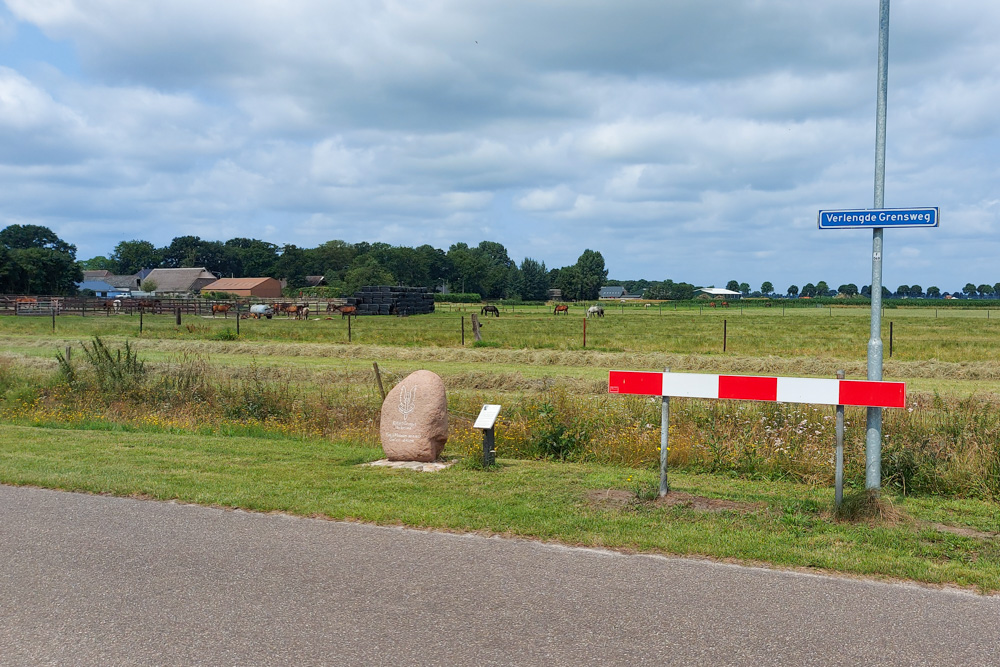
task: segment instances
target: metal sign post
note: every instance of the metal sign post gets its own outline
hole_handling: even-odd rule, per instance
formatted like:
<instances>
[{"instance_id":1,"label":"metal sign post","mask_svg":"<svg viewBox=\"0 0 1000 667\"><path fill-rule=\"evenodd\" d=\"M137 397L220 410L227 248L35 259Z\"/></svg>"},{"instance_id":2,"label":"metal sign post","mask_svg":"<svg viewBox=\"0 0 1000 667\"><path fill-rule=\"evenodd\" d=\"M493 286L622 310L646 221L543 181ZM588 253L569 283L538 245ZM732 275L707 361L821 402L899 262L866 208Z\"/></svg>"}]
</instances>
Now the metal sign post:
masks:
<instances>
[{"instance_id":1,"label":"metal sign post","mask_svg":"<svg viewBox=\"0 0 1000 667\"><path fill-rule=\"evenodd\" d=\"M670 490L667 476L668 464L669 440L669 396L662 396L661 411L660 479L659 490L659 497L665 496ZM669 366L663 370L666 374L670 371Z\"/></svg>"},{"instance_id":2,"label":"metal sign post","mask_svg":"<svg viewBox=\"0 0 1000 667\"><path fill-rule=\"evenodd\" d=\"M500 405L484 404L472 428L483 430L483 463L484 467L491 467L495 462L495 452L494 425L501 409Z\"/></svg>"}]
</instances>

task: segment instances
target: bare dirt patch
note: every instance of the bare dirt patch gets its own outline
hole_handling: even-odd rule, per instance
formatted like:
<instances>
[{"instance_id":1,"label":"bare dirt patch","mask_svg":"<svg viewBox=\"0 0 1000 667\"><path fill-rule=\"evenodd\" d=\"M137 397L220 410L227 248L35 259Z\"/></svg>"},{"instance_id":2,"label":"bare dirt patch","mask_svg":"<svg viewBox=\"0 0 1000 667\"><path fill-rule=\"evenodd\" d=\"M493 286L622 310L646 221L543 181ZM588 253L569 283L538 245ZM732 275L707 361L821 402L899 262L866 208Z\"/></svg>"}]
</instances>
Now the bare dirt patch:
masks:
<instances>
[{"instance_id":1,"label":"bare dirt patch","mask_svg":"<svg viewBox=\"0 0 1000 667\"><path fill-rule=\"evenodd\" d=\"M938 531L966 537L985 539L994 539L1000 536L1000 534L982 531L966 527L953 526L937 523L930 523L929 526Z\"/></svg>"},{"instance_id":2,"label":"bare dirt patch","mask_svg":"<svg viewBox=\"0 0 1000 667\"><path fill-rule=\"evenodd\" d=\"M661 507L682 507L699 512L711 512L732 511L747 513L758 511L766 508L766 504L760 502L754 503L715 498L710 498L679 491L670 491L664 497L651 500L640 500L634 492L616 489L590 491L587 495L587 499L590 504L602 509L618 509L641 504L646 504Z\"/></svg>"}]
</instances>

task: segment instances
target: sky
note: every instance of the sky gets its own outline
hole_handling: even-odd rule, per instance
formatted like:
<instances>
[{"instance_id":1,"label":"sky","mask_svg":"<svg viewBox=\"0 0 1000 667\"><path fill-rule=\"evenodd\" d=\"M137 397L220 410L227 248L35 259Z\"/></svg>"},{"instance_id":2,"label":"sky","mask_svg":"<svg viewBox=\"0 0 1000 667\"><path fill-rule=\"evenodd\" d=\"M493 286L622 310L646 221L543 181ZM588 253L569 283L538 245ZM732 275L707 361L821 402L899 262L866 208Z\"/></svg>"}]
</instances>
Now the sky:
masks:
<instances>
[{"instance_id":1,"label":"sky","mask_svg":"<svg viewBox=\"0 0 1000 667\"><path fill-rule=\"evenodd\" d=\"M501 242L517 263L529 256L553 268L572 264L586 248L601 251L611 278L685 281L700 285L772 282L777 290L823 280L832 286L871 283L872 231L817 229L818 210L873 207L879 0L477 0L0 0L0 224L46 225L78 249L78 259L111 254L119 241L141 239L163 246L182 234L215 240L246 237L309 248L334 239L406 245ZM894 0L890 15L885 207L941 207L940 228L885 230L883 285L937 285L943 292L1000 280L1000 9L997 0Z\"/></svg>"}]
</instances>

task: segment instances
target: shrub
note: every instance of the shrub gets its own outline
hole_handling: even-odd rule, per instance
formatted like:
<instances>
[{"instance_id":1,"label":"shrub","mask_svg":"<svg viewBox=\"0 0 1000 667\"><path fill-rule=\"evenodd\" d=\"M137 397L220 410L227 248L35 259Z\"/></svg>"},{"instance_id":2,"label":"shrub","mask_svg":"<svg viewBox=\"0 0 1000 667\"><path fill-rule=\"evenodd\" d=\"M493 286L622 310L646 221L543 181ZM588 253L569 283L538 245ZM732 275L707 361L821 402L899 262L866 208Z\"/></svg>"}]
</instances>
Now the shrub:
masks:
<instances>
[{"instance_id":1,"label":"shrub","mask_svg":"<svg viewBox=\"0 0 1000 667\"><path fill-rule=\"evenodd\" d=\"M474 293L447 293L449 294L434 293L434 301L444 303L480 303L482 300L481 295Z\"/></svg>"}]
</instances>

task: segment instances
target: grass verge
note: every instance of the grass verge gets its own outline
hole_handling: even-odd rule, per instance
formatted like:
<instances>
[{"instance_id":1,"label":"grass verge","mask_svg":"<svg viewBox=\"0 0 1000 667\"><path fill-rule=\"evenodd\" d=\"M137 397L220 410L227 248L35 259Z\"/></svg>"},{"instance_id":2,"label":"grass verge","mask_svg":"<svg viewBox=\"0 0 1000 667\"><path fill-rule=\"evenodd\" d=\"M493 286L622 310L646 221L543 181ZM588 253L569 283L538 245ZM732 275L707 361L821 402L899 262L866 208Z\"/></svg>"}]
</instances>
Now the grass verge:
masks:
<instances>
[{"instance_id":1,"label":"grass verge","mask_svg":"<svg viewBox=\"0 0 1000 667\"><path fill-rule=\"evenodd\" d=\"M1000 521L993 503L956 499L894 498L899 518L893 523L837 521L831 510L832 490L779 481L748 481L717 475L671 474L672 490L716 503L661 503L645 492L655 483L656 472L596 464L508 460L487 471L465 461L440 473L422 473L358 466L381 456L379 448L325 439L237 437L155 432L124 432L0 425L0 482L184 502L453 531L469 531L631 551L699 556L966 587L989 593L1000 590Z\"/></svg>"}]
</instances>

